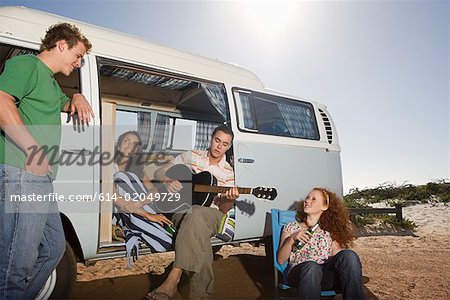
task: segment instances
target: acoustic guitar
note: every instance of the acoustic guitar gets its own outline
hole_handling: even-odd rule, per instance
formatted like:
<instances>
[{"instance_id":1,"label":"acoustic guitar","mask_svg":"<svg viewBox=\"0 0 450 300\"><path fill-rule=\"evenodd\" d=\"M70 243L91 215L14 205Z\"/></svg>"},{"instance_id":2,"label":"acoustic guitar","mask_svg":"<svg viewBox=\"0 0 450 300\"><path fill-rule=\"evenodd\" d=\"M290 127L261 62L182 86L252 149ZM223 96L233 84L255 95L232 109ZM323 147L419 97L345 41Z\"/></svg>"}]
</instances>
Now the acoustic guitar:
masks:
<instances>
[{"instance_id":1,"label":"acoustic guitar","mask_svg":"<svg viewBox=\"0 0 450 300\"><path fill-rule=\"evenodd\" d=\"M168 213L177 210L186 204L206 206L210 206L214 198L217 194L226 192L232 187L217 186L217 179L210 172L204 171L196 174L192 173L191 169L185 165L181 164L177 164L168 169L166 173L167 177L174 180L178 180L184 187L177 193L179 193L178 197L181 201L172 201L172 203L157 203L158 210ZM277 196L277 190L272 187L258 187L252 188L242 187L238 187L239 194L252 194L257 198L264 201L273 201ZM159 189L161 193L163 191Z\"/></svg>"}]
</instances>

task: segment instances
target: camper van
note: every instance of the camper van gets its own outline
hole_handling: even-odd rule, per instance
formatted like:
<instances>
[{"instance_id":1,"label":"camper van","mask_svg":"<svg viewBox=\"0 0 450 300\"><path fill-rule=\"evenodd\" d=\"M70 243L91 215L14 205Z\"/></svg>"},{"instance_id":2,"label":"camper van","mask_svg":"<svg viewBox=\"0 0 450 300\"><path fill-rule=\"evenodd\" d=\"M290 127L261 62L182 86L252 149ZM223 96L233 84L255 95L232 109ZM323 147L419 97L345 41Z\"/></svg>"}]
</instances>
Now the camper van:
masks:
<instances>
[{"instance_id":1,"label":"camper van","mask_svg":"<svg viewBox=\"0 0 450 300\"><path fill-rule=\"evenodd\" d=\"M220 124L227 124L234 133L234 142L226 158L234 169L236 184L240 187L271 187L276 189L276 198L264 201L252 194L241 194L235 205L236 213L234 243L263 241L270 236L270 212L271 208L294 209L297 202L315 186L327 187L341 196L343 192L339 141L335 126L325 105L267 89L254 73L242 67L195 55L114 31L51 14L22 7L0 7L0 72L4 70L5 62L13 56L38 53L40 41L50 25L60 22L68 22L78 26L93 44L93 51L85 56L83 66L68 77L57 75L57 81L69 97L75 93L83 93L92 106L96 117L89 125L79 124L75 118L68 118L67 113L61 113L62 131L60 154L76 159L76 163L63 163L59 165L58 175L54 183L55 192L67 199L58 203L67 241L67 250L60 264L50 277L40 295L42 299L52 296L60 298L68 295L76 279L76 262L90 263L101 260L126 256L124 241L115 239L114 204L106 198L113 193L113 163L100 163L92 157L101 153L113 153L119 134L129 130L140 132L146 162L144 172L153 180L155 170L184 151L193 149L206 150L212 130ZM213 238L212 245L224 244L220 240ZM152 253L145 246L141 253Z\"/></svg>"}]
</instances>

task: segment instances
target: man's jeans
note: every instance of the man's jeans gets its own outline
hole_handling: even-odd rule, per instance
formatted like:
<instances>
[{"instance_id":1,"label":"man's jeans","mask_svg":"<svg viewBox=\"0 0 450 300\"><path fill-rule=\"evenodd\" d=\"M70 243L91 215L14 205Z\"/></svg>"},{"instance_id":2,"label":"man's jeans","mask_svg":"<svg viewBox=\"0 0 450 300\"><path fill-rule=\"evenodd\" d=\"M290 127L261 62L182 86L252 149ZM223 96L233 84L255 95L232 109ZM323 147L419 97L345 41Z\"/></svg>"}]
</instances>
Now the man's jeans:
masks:
<instances>
[{"instance_id":1,"label":"man's jeans","mask_svg":"<svg viewBox=\"0 0 450 300\"><path fill-rule=\"evenodd\" d=\"M321 290L333 290L342 292L344 299L364 299L364 294L362 286L362 270L360 260L357 254L351 250L342 250L335 255L331 257L322 265L318 264L313 261L307 261L294 266L288 275L288 282L290 286L298 288L298 299L320 299L320 294Z\"/></svg>"},{"instance_id":2,"label":"man's jeans","mask_svg":"<svg viewBox=\"0 0 450 300\"><path fill-rule=\"evenodd\" d=\"M65 237L56 201L39 201L39 195L48 195L53 192L53 187L50 179L46 176L35 176L15 167L0 164L0 233L2 237L0 241L0 299L34 299L41 289L61 258L65 250Z\"/></svg>"}]
</instances>

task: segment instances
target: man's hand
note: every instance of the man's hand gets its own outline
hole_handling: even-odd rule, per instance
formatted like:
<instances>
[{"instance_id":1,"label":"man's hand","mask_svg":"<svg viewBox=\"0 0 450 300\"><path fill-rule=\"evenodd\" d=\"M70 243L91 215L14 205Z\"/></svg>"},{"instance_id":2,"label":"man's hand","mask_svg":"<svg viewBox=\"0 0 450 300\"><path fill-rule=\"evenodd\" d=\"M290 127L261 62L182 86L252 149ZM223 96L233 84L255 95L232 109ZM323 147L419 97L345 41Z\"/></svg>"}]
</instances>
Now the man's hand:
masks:
<instances>
[{"instance_id":1,"label":"man's hand","mask_svg":"<svg viewBox=\"0 0 450 300\"><path fill-rule=\"evenodd\" d=\"M230 189L225 193L221 193L220 197L215 198L217 199L215 203L219 208L219 210L223 213L227 213L233 206L234 202L239 196L238 188L234 187Z\"/></svg>"},{"instance_id":2,"label":"man's hand","mask_svg":"<svg viewBox=\"0 0 450 300\"><path fill-rule=\"evenodd\" d=\"M51 171L51 167L47 158L44 154L40 153L34 153L30 154L27 154L27 156L25 164L25 171L33 175L39 176L43 176L48 175Z\"/></svg>"},{"instance_id":3,"label":"man's hand","mask_svg":"<svg viewBox=\"0 0 450 300\"><path fill-rule=\"evenodd\" d=\"M229 201L235 201L239 196L238 188L236 187L232 187L234 188L229 189L226 193L221 195L222 199L228 202Z\"/></svg>"},{"instance_id":4,"label":"man's hand","mask_svg":"<svg viewBox=\"0 0 450 300\"><path fill-rule=\"evenodd\" d=\"M169 193L178 193L183 187L183 186L179 181L175 180L167 180L163 182L163 183Z\"/></svg>"},{"instance_id":5,"label":"man's hand","mask_svg":"<svg viewBox=\"0 0 450 300\"><path fill-rule=\"evenodd\" d=\"M88 123L91 121L91 117L94 118L95 116L93 112L92 108L86 99L82 94L77 93L73 95L72 101L69 102L69 107L67 107L67 111L71 113L69 114L72 116L76 113L78 113L78 116L80 120L84 125L84 123Z\"/></svg>"}]
</instances>

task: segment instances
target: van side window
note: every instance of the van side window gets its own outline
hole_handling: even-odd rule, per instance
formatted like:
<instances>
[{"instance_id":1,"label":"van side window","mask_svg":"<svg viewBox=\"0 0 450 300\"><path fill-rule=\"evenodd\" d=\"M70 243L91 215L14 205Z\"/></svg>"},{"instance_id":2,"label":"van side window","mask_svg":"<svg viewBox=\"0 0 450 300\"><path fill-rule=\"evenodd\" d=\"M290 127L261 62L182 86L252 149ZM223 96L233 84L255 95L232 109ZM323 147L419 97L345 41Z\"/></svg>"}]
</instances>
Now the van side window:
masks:
<instances>
[{"instance_id":1,"label":"van side window","mask_svg":"<svg viewBox=\"0 0 450 300\"><path fill-rule=\"evenodd\" d=\"M236 99L239 117L239 127L243 130L263 134L290 137L314 140L319 140L319 134L313 106L309 103L277 96L261 93L235 90L234 94Z\"/></svg>"},{"instance_id":2,"label":"van side window","mask_svg":"<svg viewBox=\"0 0 450 300\"><path fill-rule=\"evenodd\" d=\"M223 84L154 69L143 66L97 57L101 101L115 104L117 113L115 126L116 138L122 133L129 130L136 130L142 139L144 152L158 151L171 152L175 153L192 149L205 150L209 145L209 139L213 130L219 125L230 122L227 95Z\"/></svg>"}]
</instances>

